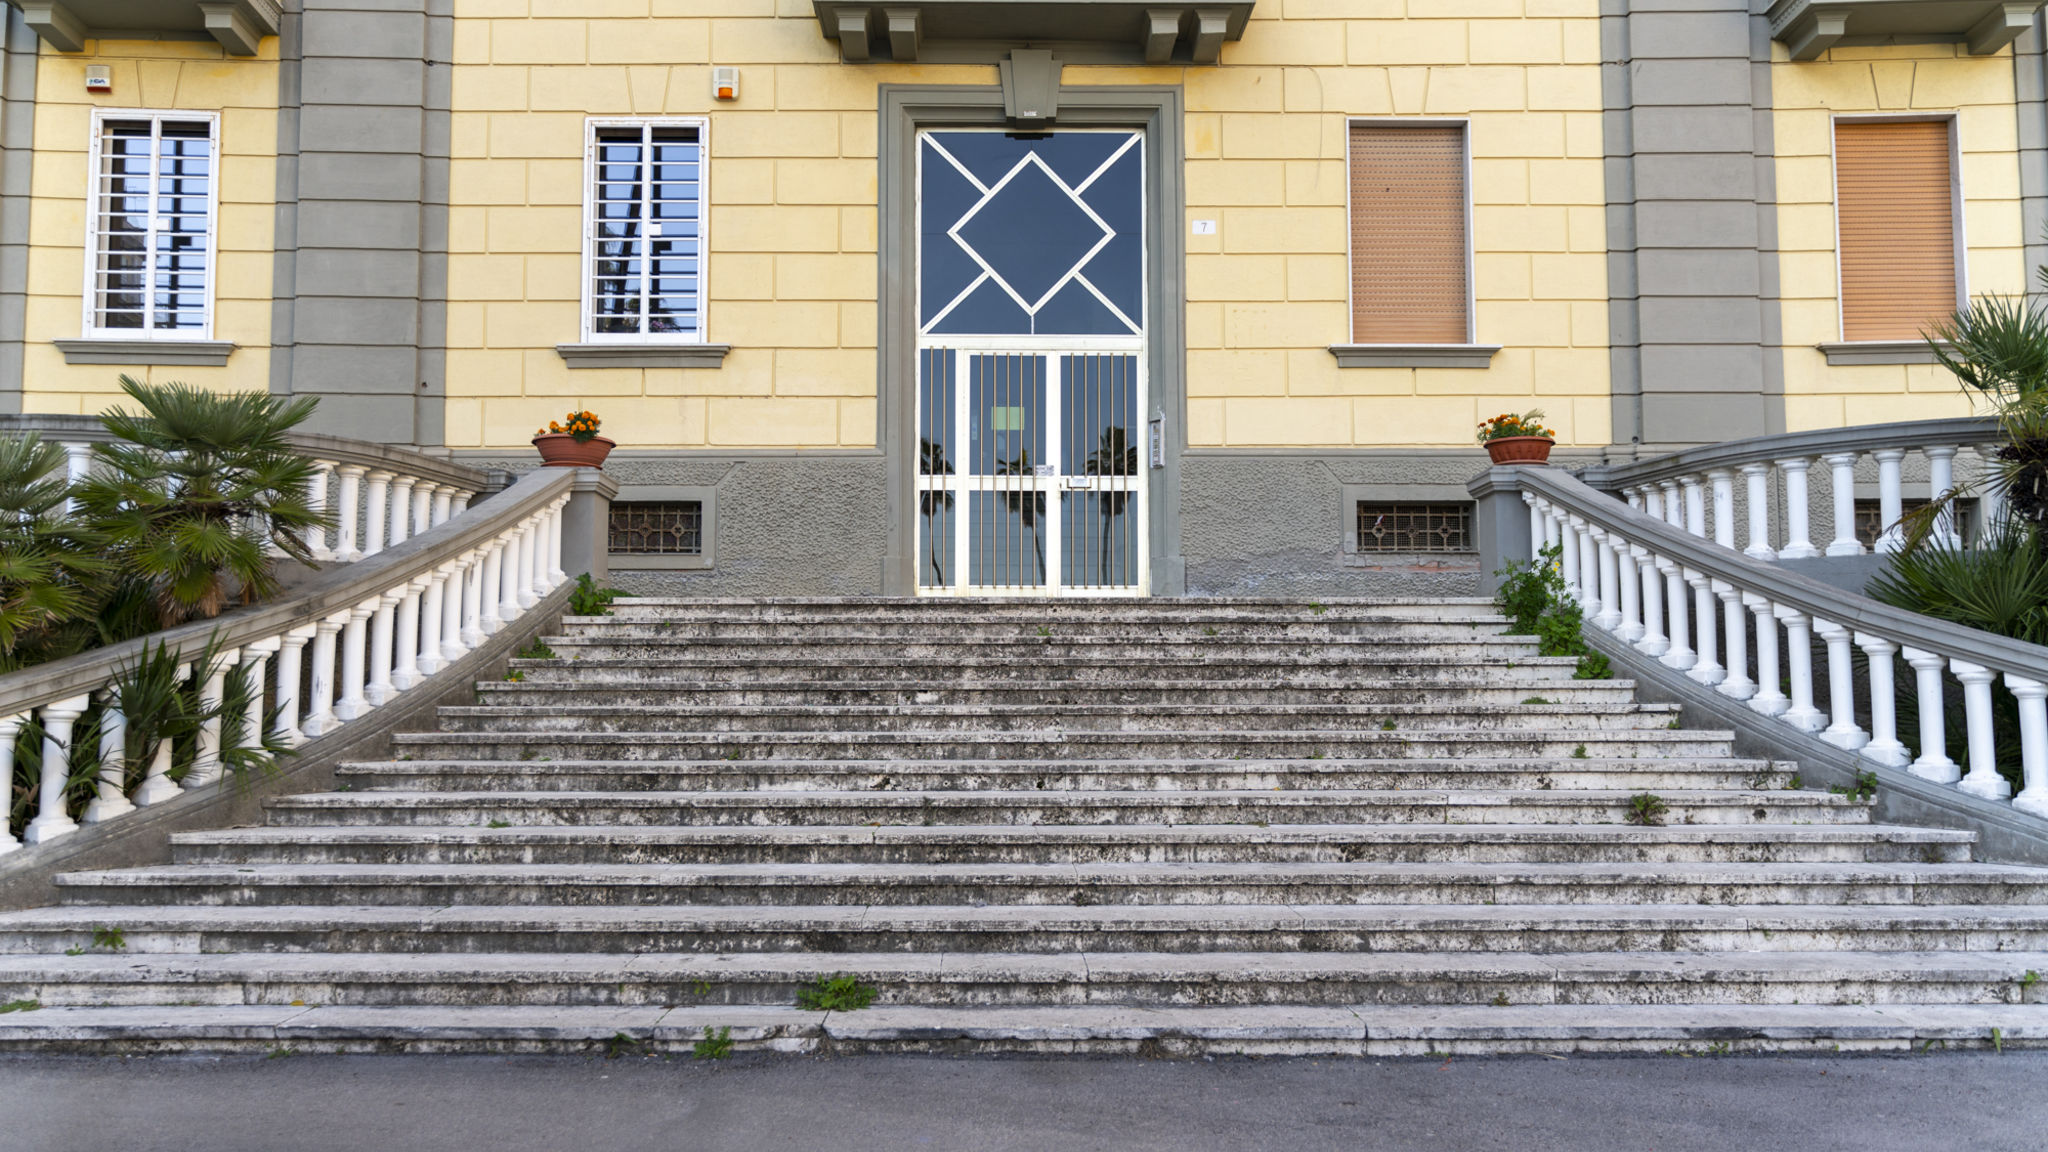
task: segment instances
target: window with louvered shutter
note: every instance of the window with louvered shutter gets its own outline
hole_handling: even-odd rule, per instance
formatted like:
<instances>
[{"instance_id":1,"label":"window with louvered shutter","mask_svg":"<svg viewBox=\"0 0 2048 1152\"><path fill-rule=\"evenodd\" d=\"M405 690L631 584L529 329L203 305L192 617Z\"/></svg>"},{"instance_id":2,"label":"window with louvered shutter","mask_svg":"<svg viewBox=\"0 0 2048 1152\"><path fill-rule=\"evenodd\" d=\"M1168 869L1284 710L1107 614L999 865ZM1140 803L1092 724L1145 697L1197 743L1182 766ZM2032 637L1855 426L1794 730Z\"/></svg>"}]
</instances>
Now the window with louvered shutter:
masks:
<instances>
[{"instance_id":1,"label":"window with louvered shutter","mask_svg":"<svg viewBox=\"0 0 2048 1152\"><path fill-rule=\"evenodd\" d=\"M1955 189L1951 160L1951 120L1903 122L1837 122L1835 131L1843 338L1847 341L1916 340L1933 322L1949 315L1958 304L1954 209Z\"/></svg>"},{"instance_id":2,"label":"window with louvered shutter","mask_svg":"<svg viewBox=\"0 0 2048 1152\"><path fill-rule=\"evenodd\" d=\"M1465 131L1463 126L1355 121L1350 127L1350 206L1351 218L1353 341L1359 344L1463 344L1470 341L1468 270L1469 237Z\"/></svg>"}]
</instances>

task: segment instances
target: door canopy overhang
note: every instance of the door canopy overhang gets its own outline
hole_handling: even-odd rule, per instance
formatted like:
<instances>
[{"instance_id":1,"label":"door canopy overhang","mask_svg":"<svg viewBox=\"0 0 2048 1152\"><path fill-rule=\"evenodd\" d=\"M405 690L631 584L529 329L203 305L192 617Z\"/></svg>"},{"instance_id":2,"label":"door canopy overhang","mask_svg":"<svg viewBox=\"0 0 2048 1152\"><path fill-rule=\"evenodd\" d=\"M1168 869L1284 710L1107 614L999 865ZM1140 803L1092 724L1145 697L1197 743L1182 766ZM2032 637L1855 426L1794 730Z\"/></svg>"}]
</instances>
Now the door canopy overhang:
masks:
<instances>
[{"instance_id":1,"label":"door canopy overhang","mask_svg":"<svg viewBox=\"0 0 2048 1152\"><path fill-rule=\"evenodd\" d=\"M1176 6L1127 0L931 0L902 4L847 3L843 0L812 0L824 36L839 43L842 59L850 64L878 60L914 61L938 46L1004 50L1020 46L1101 45L1157 65L1180 59L1200 64L1217 62L1223 42L1241 39L1254 5L1252 0L1239 0L1196 6Z\"/></svg>"},{"instance_id":2,"label":"door canopy overhang","mask_svg":"<svg viewBox=\"0 0 2048 1152\"><path fill-rule=\"evenodd\" d=\"M278 35L281 8L277 0L9 0L12 6L22 11L27 25L46 43L60 52L83 52L87 38L138 37L156 38L167 33L185 39L216 39L230 56L255 56L262 37Z\"/></svg>"},{"instance_id":3,"label":"door canopy overhang","mask_svg":"<svg viewBox=\"0 0 2048 1152\"><path fill-rule=\"evenodd\" d=\"M1851 45L1927 42L1962 42L1973 55L1989 55L2007 46L2029 27L2045 0L1775 0L1767 14L1773 38L1785 43L1793 60L1812 60L1836 44Z\"/></svg>"}]
</instances>

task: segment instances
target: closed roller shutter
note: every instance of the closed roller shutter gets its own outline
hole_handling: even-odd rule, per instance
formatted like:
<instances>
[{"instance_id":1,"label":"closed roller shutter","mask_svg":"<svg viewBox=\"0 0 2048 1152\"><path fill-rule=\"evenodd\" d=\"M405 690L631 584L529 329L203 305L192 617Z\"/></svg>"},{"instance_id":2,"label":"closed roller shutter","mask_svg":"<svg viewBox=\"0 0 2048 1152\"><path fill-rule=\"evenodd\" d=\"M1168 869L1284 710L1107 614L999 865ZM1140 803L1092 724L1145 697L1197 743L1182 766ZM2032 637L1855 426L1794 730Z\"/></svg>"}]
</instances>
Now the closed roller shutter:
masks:
<instances>
[{"instance_id":1,"label":"closed roller shutter","mask_svg":"<svg viewBox=\"0 0 2048 1152\"><path fill-rule=\"evenodd\" d=\"M1470 339L1468 315L1467 220L1465 133L1461 126L1358 123L1350 127L1353 341L1362 344L1413 343L1464 344Z\"/></svg>"},{"instance_id":2,"label":"closed roller shutter","mask_svg":"<svg viewBox=\"0 0 2048 1152\"><path fill-rule=\"evenodd\" d=\"M1837 123L1836 154L1843 328L1846 341L1911 340L1955 309L1957 303L1954 202L1949 120L1893 123Z\"/></svg>"}]
</instances>

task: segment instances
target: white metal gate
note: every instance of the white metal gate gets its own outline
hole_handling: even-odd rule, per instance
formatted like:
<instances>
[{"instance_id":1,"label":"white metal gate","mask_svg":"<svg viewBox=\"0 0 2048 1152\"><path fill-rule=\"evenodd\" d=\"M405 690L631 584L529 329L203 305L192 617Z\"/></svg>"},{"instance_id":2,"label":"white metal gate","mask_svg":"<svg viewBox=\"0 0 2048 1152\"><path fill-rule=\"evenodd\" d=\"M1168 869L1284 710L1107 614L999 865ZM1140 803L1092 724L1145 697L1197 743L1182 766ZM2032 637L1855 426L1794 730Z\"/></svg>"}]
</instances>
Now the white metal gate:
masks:
<instances>
[{"instance_id":1,"label":"white metal gate","mask_svg":"<svg viewBox=\"0 0 2048 1152\"><path fill-rule=\"evenodd\" d=\"M919 275L917 533L921 595L1134 595L1149 588L1145 439L1147 417L1142 136L1129 131L1028 134L948 131L923 134L919 144Z\"/></svg>"}]
</instances>

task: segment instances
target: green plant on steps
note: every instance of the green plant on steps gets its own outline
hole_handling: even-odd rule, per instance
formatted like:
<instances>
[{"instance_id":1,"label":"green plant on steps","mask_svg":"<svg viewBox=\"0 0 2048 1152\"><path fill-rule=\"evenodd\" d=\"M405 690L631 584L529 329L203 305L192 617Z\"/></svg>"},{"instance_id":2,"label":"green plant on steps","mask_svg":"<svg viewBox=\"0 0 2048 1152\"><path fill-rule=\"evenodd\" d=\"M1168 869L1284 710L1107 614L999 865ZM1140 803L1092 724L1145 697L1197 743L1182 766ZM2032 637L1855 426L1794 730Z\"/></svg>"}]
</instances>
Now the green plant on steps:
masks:
<instances>
[{"instance_id":1,"label":"green plant on steps","mask_svg":"<svg viewBox=\"0 0 2048 1152\"><path fill-rule=\"evenodd\" d=\"M1660 797L1652 793L1645 792L1631 796L1625 818L1629 824L1646 826L1660 826L1664 824L1669 811L1668 806Z\"/></svg>"},{"instance_id":2,"label":"green plant on steps","mask_svg":"<svg viewBox=\"0 0 2048 1152\"><path fill-rule=\"evenodd\" d=\"M569 595L568 614L575 616L612 616L611 604L623 593L615 589L597 587L588 572L578 575L575 586Z\"/></svg>"},{"instance_id":3,"label":"green plant on steps","mask_svg":"<svg viewBox=\"0 0 2048 1152\"><path fill-rule=\"evenodd\" d=\"M707 1025L703 1031L703 1037L693 1045L692 1054L693 1058L714 1060L728 1058L732 1053L731 1027L727 1026L715 1029Z\"/></svg>"},{"instance_id":4,"label":"green plant on steps","mask_svg":"<svg viewBox=\"0 0 2048 1152\"><path fill-rule=\"evenodd\" d=\"M878 990L872 986L861 984L855 976L843 974L829 977L820 975L812 985L798 989L797 1005L807 1010L820 1011L851 1011L863 1009L871 1005L878 995Z\"/></svg>"},{"instance_id":5,"label":"green plant on steps","mask_svg":"<svg viewBox=\"0 0 2048 1152\"><path fill-rule=\"evenodd\" d=\"M1536 636L1540 655L1577 658L1573 679L1610 679L1612 669L1608 658L1593 650L1583 638L1583 608L1568 594L1562 571L1560 546L1552 545L1542 548L1536 561L1510 563L1494 573L1501 581L1495 598L1497 606L1510 619L1507 634Z\"/></svg>"},{"instance_id":6,"label":"green plant on steps","mask_svg":"<svg viewBox=\"0 0 2048 1152\"><path fill-rule=\"evenodd\" d=\"M1854 802L1863 802L1873 799L1878 787L1878 779L1874 771L1865 770L1858 772L1852 785L1848 787L1830 786L1829 793L1844 796Z\"/></svg>"},{"instance_id":7,"label":"green plant on steps","mask_svg":"<svg viewBox=\"0 0 2048 1152\"><path fill-rule=\"evenodd\" d=\"M516 658L523 659L557 659L556 653L537 636L528 647L517 653Z\"/></svg>"}]
</instances>

